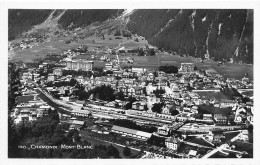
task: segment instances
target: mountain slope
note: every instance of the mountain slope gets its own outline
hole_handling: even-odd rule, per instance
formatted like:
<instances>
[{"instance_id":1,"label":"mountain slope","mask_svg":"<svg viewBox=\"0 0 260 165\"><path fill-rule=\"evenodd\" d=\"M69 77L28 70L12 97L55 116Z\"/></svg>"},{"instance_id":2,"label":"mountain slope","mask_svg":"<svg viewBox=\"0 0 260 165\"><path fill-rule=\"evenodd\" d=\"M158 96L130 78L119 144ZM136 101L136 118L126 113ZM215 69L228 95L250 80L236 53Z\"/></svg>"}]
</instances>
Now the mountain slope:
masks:
<instances>
[{"instance_id":1,"label":"mountain slope","mask_svg":"<svg viewBox=\"0 0 260 165\"><path fill-rule=\"evenodd\" d=\"M203 58L207 55L216 60L230 60L231 57L238 62L242 61L246 63L253 63L253 10L234 10L236 9L228 10L199 10L185 9L179 10L175 9L167 10L152 10L146 9L144 10L138 10L131 15L127 26L130 31L146 37L148 41L162 49L174 52L178 54L184 54Z\"/></svg>"},{"instance_id":2,"label":"mountain slope","mask_svg":"<svg viewBox=\"0 0 260 165\"><path fill-rule=\"evenodd\" d=\"M98 22L102 22L108 19L112 19L117 17L125 10L119 9L85 9L83 10L67 10L64 15L60 18L58 22L63 28L74 27L82 27L90 25L91 23Z\"/></svg>"},{"instance_id":3,"label":"mountain slope","mask_svg":"<svg viewBox=\"0 0 260 165\"><path fill-rule=\"evenodd\" d=\"M174 54L193 56L203 58L208 57L212 59L224 61L232 60L238 63L253 63L253 10L239 9L175 9L139 9L135 10L111 9L85 9L83 10L9 10L9 39L13 39L20 34L31 29L30 31L45 29L52 33L58 29L62 29L61 34L66 33L75 29L81 26L82 30L79 34L82 38L90 36L95 34L100 37L106 34L127 34L128 37L130 33L145 37L151 44L156 46L160 49L168 51Z\"/></svg>"},{"instance_id":4,"label":"mountain slope","mask_svg":"<svg viewBox=\"0 0 260 165\"><path fill-rule=\"evenodd\" d=\"M12 40L22 33L27 31L33 26L41 23L45 20L46 20L52 11L53 10L48 10L30 9L9 9L8 12L8 40Z\"/></svg>"}]
</instances>

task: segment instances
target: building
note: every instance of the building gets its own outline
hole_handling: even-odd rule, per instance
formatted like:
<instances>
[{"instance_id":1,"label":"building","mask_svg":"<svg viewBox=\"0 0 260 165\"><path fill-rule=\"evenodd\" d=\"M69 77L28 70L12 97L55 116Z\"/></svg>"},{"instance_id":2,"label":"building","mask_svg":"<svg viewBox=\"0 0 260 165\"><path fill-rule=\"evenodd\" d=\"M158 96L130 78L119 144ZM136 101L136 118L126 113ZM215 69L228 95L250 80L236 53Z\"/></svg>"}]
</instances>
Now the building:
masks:
<instances>
[{"instance_id":1,"label":"building","mask_svg":"<svg viewBox=\"0 0 260 165\"><path fill-rule=\"evenodd\" d=\"M50 73L49 75L48 73L48 81L55 81L56 79L56 75Z\"/></svg>"},{"instance_id":2,"label":"building","mask_svg":"<svg viewBox=\"0 0 260 165\"><path fill-rule=\"evenodd\" d=\"M114 125L111 129L112 132L122 134L136 138L144 140L146 140L150 138L152 134L150 133L145 132L136 130L123 127L117 126Z\"/></svg>"},{"instance_id":3,"label":"building","mask_svg":"<svg viewBox=\"0 0 260 165\"><path fill-rule=\"evenodd\" d=\"M37 115L36 114L32 114L30 110L24 109L25 110L21 110L19 114L14 121L16 124L21 123L19 122L24 122L36 120L37 119Z\"/></svg>"},{"instance_id":4,"label":"building","mask_svg":"<svg viewBox=\"0 0 260 165\"><path fill-rule=\"evenodd\" d=\"M166 139L165 142L166 147L168 148L176 151L180 145L180 140L178 138L174 137L170 137Z\"/></svg>"},{"instance_id":5,"label":"building","mask_svg":"<svg viewBox=\"0 0 260 165\"><path fill-rule=\"evenodd\" d=\"M166 126L165 125L161 127L158 127L157 132L160 136L161 135L167 136L169 133L170 129Z\"/></svg>"},{"instance_id":6,"label":"building","mask_svg":"<svg viewBox=\"0 0 260 165\"><path fill-rule=\"evenodd\" d=\"M105 65L105 69L108 70L112 70L113 68L113 63L111 61L110 63L106 63Z\"/></svg>"},{"instance_id":7,"label":"building","mask_svg":"<svg viewBox=\"0 0 260 165\"><path fill-rule=\"evenodd\" d=\"M78 116L87 117L92 113L90 111L86 110L77 109L73 109L71 112L71 114L74 116Z\"/></svg>"},{"instance_id":8,"label":"building","mask_svg":"<svg viewBox=\"0 0 260 165\"><path fill-rule=\"evenodd\" d=\"M179 72L194 72L194 64L192 63L181 63L181 68L180 66Z\"/></svg>"},{"instance_id":9,"label":"building","mask_svg":"<svg viewBox=\"0 0 260 165\"><path fill-rule=\"evenodd\" d=\"M24 72L22 76L22 78L23 80L28 79L32 79L32 74L29 72Z\"/></svg>"},{"instance_id":10,"label":"building","mask_svg":"<svg viewBox=\"0 0 260 165\"><path fill-rule=\"evenodd\" d=\"M248 80L250 79L245 77L243 79L242 77L242 82L243 84L247 84L251 81Z\"/></svg>"},{"instance_id":11,"label":"building","mask_svg":"<svg viewBox=\"0 0 260 165\"><path fill-rule=\"evenodd\" d=\"M52 107L49 106L35 95L30 95L28 96L19 96L17 99L17 103L18 103L15 109L14 110L13 117L15 118L14 122L17 124L21 122L32 121L37 120L37 119L46 115L48 115L48 111L46 111Z\"/></svg>"},{"instance_id":12,"label":"building","mask_svg":"<svg viewBox=\"0 0 260 165\"><path fill-rule=\"evenodd\" d=\"M146 104L145 102L134 102L132 105L132 109L137 110L141 110L142 111L146 109L144 109Z\"/></svg>"},{"instance_id":13,"label":"building","mask_svg":"<svg viewBox=\"0 0 260 165\"><path fill-rule=\"evenodd\" d=\"M54 68L53 73L53 75L60 76L62 76L62 68Z\"/></svg>"},{"instance_id":14,"label":"building","mask_svg":"<svg viewBox=\"0 0 260 165\"><path fill-rule=\"evenodd\" d=\"M66 63L66 69L71 70L77 70L90 71L92 70L94 62L93 61L77 60L67 60Z\"/></svg>"},{"instance_id":15,"label":"building","mask_svg":"<svg viewBox=\"0 0 260 165\"><path fill-rule=\"evenodd\" d=\"M222 115L223 114L214 114L214 118L217 124L224 124L224 125L228 123L228 118L227 117Z\"/></svg>"},{"instance_id":16,"label":"building","mask_svg":"<svg viewBox=\"0 0 260 165\"><path fill-rule=\"evenodd\" d=\"M203 114L203 120L212 120L212 114Z\"/></svg>"},{"instance_id":17,"label":"building","mask_svg":"<svg viewBox=\"0 0 260 165\"><path fill-rule=\"evenodd\" d=\"M69 128L69 130L75 129L80 130L84 127L85 123L84 121L74 120L73 120Z\"/></svg>"},{"instance_id":18,"label":"building","mask_svg":"<svg viewBox=\"0 0 260 165\"><path fill-rule=\"evenodd\" d=\"M221 99L221 101L220 106L223 107L232 107L236 105L236 101L234 100Z\"/></svg>"},{"instance_id":19,"label":"building","mask_svg":"<svg viewBox=\"0 0 260 165\"><path fill-rule=\"evenodd\" d=\"M153 94L153 91L155 91L157 87L152 85L152 83L150 83L145 87L147 95Z\"/></svg>"},{"instance_id":20,"label":"building","mask_svg":"<svg viewBox=\"0 0 260 165\"><path fill-rule=\"evenodd\" d=\"M185 76L182 76L179 81L180 81L181 84L188 84L189 82L189 77Z\"/></svg>"},{"instance_id":21,"label":"building","mask_svg":"<svg viewBox=\"0 0 260 165\"><path fill-rule=\"evenodd\" d=\"M135 73L139 73L143 74L147 71L146 68L132 68L132 72Z\"/></svg>"}]
</instances>

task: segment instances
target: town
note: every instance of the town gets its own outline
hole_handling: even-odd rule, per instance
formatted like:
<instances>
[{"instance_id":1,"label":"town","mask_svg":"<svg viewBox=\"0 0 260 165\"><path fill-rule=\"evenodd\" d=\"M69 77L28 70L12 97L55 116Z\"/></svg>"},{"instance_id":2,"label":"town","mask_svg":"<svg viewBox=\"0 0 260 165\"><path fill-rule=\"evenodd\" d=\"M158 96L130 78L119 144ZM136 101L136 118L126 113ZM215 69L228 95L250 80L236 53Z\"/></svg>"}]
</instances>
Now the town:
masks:
<instances>
[{"instance_id":1,"label":"town","mask_svg":"<svg viewBox=\"0 0 260 165\"><path fill-rule=\"evenodd\" d=\"M211 70L198 69L196 64L182 62L180 67L169 65L160 65L151 67L131 65L136 61L133 57L139 55L141 51L120 46L107 48L103 47L97 47L92 50L83 45L76 49L69 49L60 54L48 54L45 58L33 63L25 63L21 62L9 63L9 69L18 74L12 74L9 70L9 88L14 90L12 94L14 96L12 105L16 105L10 111L10 115L16 125L36 121L49 115L54 116L58 113L59 124L62 125L64 134L68 134L72 131L76 131L80 141L88 141L91 145L98 144L110 144L124 149L123 157L147 159L156 158L253 158L253 116L254 112L253 101L253 81L246 76L239 80L225 77ZM142 54L159 58L158 51L155 47L147 46L142 49ZM103 67L98 66L100 62L105 63ZM78 141L73 138L73 142Z\"/></svg>"}]
</instances>

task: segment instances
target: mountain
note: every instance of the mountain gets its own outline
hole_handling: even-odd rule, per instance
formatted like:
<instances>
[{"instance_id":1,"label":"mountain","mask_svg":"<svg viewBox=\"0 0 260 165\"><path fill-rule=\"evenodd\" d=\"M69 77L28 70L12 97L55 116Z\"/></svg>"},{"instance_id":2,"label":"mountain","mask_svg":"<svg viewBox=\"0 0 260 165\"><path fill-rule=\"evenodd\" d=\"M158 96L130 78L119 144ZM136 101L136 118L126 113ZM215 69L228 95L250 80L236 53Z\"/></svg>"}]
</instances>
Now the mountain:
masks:
<instances>
[{"instance_id":1,"label":"mountain","mask_svg":"<svg viewBox=\"0 0 260 165\"><path fill-rule=\"evenodd\" d=\"M149 10L136 10L132 15L131 13L127 27L132 33L144 36L151 44L155 45L159 48L179 54L183 54L198 57L205 58L205 55L209 55L210 58L214 58L216 60L230 60L232 57L234 61L248 63L253 63L253 10L240 10L236 9L214 10L213 9L207 10L189 9L155 10Z\"/></svg>"},{"instance_id":2,"label":"mountain","mask_svg":"<svg viewBox=\"0 0 260 165\"><path fill-rule=\"evenodd\" d=\"M72 27L82 27L87 26L95 22L102 22L108 19L114 19L120 15L124 10L122 9L90 9L80 10L76 9L78 10L67 10L64 15L60 18L58 22L63 28Z\"/></svg>"},{"instance_id":3,"label":"mountain","mask_svg":"<svg viewBox=\"0 0 260 165\"><path fill-rule=\"evenodd\" d=\"M149 9L127 10L119 9L79 9L75 10L9 10L9 24L8 31L10 41L22 33L36 28L40 29L44 28L56 28L63 29L67 31L79 28L86 29L81 33L85 36L89 36L95 34L100 36L112 33L118 35L122 35L129 36L129 33L136 34L144 37L150 44L154 45L160 49L176 54L203 58L208 57L217 61L227 61L232 60L239 63L253 63L253 10L239 9ZM88 35L83 33L89 33Z\"/></svg>"},{"instance_id":4,"label":"mountain","mask_svg":"<svg viewBox=\"0 0 260 165\"><path fill-rule=\"evenodd\" d=\"M55 18L59 17L58 21L59 27L64 28L69 28L82 27L87 26L95 22L102 22L108 19L114 19L120 15L125 10L121 9L96 9L74 10L56 10L36 9L9 9L8 14L8 40L12 40L19 37L23 33L35 28L32 27L51 21ZM41 29L38 26L37 29Z\"/></svg>"},{"instance_id":5,"label":"mountain","mask_svg":"<svg viewBox=\"0 0 260 165\"><path fill-rule=\"evenodd\" d=\"M52 10L31 9L9 9L8 12L8 40L12 40L16 38L22 33L28 31L33 26L41 23L45 21L48 17L51 14Z\"/></svg>"}]
</instances>

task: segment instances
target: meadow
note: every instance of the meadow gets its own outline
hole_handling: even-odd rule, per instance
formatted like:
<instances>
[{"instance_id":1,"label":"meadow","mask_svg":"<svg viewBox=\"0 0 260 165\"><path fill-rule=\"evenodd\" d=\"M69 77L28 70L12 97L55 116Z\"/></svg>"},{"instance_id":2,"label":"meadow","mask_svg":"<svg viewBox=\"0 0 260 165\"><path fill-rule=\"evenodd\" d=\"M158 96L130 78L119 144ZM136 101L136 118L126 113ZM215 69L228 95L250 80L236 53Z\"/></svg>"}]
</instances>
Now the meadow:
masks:
<instances>
[{"instance_id":1,"label":"meadow","mask_svg":"<svg viewBox=\"0 0 260 165\"><path fill-rule=\"evenodd\" d=\"M221 100L222 99L228 99L228 97L222 93L220 92L216 92L210 91L212 92L209 91L207 92L197 92L197 93L199 96L211 99L214 99L218 101L219 103Z\"/></svg>"},{"instance_id":2,"label":"meadow","mask_svg":"<svg viewBox=\"0 0 260 165\"><path fill-rule=\"evenodd\" d=\"M162 52L157 54L156 56L121 56L118 58L122 59L127 57L134 58L134 64L122 64L122 66L145 67L156 70L158 69L158 65L174 65L180 67L182 63L186 62L193 63L198 69L209 70L218 73L222 75L226 78L242 79L247 72L250 79L253 80L253 65L245 64L238 64L226 63L222 65L218 66L218 63L212 60L205 60L202 64L199 59L192 57L181 57L177 55L170 55L167 53ZM53 40L39 44L39 46L30 49L18 50L9 51L9 57L13 60L17 61L21 60L25 62L30 62L38 58L43 58L46 54L51 53L61 53L66 50L78 48L80 45L84 44L88 46L90 51L91 50L97 47L107 47L111 48L119 46L136 47L142 47L148 43L144 40L140 40L139 42L134 42L124 37L121 39L115 39L115 36L109 35L111 36L105 36L104 40L100 38L94 36L83 39L84 40L80 39L76 42L65 44L65 40L70 37L63 37L57 38L57 41ZM104 67L104 62L96 61L97 64L94 64L94 66ZM87 58L83 56L77 58Z\"/></svg>"},{"instance_id":3,"label":"meadow","mask_svg":"<svg viewBox=\"0 0 260 165\"><path fill-rule=\"evenodd\" d=\"M180 67L182 63L186 63L184 62L190 63L194 63L194 64L198 69L209 70L212 72L218 73L226 78L232 78L241 80L245 75L247 73L250 80L253 80L253 65L246 64L242 64L226 63L222 65L218 66L218 62L216 62L212 60L206 60L202 63L197 59L193 57L182 57L175 55L165 55L165 53L161 53L159 58L159 65L174 65ZM158 69L158 57L154 56L147 56L143 57L137 56L136 56L130 58L133 58L135 62L134 62L133 66L149 67L151 68Z\"/></svg>"}]
</instances>

